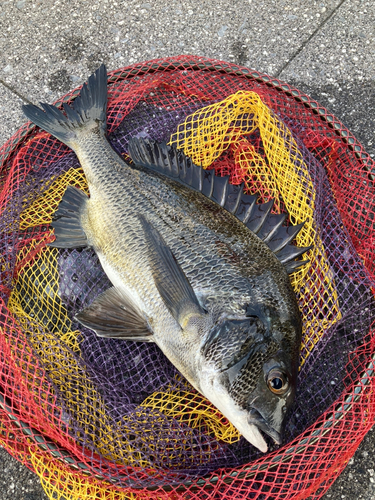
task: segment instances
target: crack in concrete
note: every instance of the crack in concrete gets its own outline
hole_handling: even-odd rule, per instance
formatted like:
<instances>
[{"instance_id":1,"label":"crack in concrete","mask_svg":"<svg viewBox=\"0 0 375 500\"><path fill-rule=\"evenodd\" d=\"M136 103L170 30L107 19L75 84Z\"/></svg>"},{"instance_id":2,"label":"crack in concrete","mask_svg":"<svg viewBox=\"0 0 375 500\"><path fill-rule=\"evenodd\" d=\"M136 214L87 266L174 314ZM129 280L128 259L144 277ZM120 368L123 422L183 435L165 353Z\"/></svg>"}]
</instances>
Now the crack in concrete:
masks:
<instances>
[{"instance_id":1,"label":"crack in concrete","mask_svg":"<svg viewBox=\"0 0 375 500\"><path fill-rule=\"evenodd\" d=\"M274 75L278 79L283 71L289 67L289 66L304 49L322 28L334 15L345 2L347 0L341 0L339 3L323 21L305 41L301 45L292 56ZM0 84L1 84L24 101L29 104L33 104L32 102L11 86L5 82L0 78Z\"/></svg>"},{"instance_id":2,"label":"crack in concrete","mask_svg":"<svg viewBox=\"0 0 375 500\"><path fill-rule=\"evenodd\" d=\"M308 38L296 51L288 61L284 64L280 70L276 72L275 77L278 78L281 74L293 61L303 50L315 36L322 28L333 16L343 4L346 0L341 0L341 1L324 20L314 31Z\"/></svg>"},{"instance_id":3,"label":"crack in concrete","mask_svg":"<svg viewBox=\"0 0 375 500\"><path fill-rule=\"evenodd\" d=\"M1 79L0 80L0 84L7 88L9 90L18 97L22 99L25 102L29 104L33 104L32 102L16 90L11 86L5 82Z\"/></svg>"}]
</instances>

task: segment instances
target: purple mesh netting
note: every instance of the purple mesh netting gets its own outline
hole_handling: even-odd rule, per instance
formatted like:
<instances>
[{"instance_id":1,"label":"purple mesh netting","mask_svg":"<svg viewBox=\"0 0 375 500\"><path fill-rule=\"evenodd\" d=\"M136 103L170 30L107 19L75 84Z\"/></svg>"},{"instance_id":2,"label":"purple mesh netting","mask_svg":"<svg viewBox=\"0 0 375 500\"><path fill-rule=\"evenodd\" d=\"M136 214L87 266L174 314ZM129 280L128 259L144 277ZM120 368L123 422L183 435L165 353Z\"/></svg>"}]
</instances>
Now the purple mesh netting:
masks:
<instances>
[{"instance_id":1,"label":"purple mesh netting","mask_svg":"<svg viewBox=\"0 0 375 500\"><path fill-rule=\"evenodd\" d=\"M79 327L73 316L111 285L94 252L89 249L78 250L59 250L58 264L59 278L59 296L66 309L75 329L80 329L79 342L80 352L69 352L91 381L95 392L101 396L118 447L127 448L130 434L134 432L133 446L139 450L139 464L143 460L159 470L160 484L172 483L187 476L201 476L220 467L233 467L251 461L261 455L243 439L232 445L223 443L197 429L191 429L185 424L147 409L148 421L156 440L161 436L160 447L153 447L139 437L146 422L137 418L137 407L148 396L172 384L176 391L191 390L189 384L178 376L177 371L155 345L98 338L91 330ZM374 300L370 290L373 284L343 225L324 169L298 138L298 126L284 117L285 121L293 131L304 160L307 164L316 192L314 217L317 231L324 244L337 289L342 318L329 329L318 343L302 367L299 378L296 402L287 425L287 439L291 440L299 434L332 404L342 392L346 374L345 366L350 360L350 354L361 342L375 316ZM191 104L176 111L162 108L141 100L109 137L114 148L122 155L126 153L129 139L134 136L148 137L160 141L168 139L185 117L209 102ZM88 395L65 393L63 386L56 386L51 376L50 381L54 387L58 406L63 409L70 435L85 448L86 455L92 454L100 463L103 476L120 478L127 466L118 464L110 452L104 453L93 436L108 432L103 428L100 415L93 414L90 424L94 427L91 435L75 421L75 411L79 411L79 404ZM27 180L14 203L9 219L17 222L19 213L41 195L38 185L45 180L44 189L48 189L54 179L71 168L78 168L79 164L74 153L69 153L47 168L41 168L46 158L42 158L27 176ZM188 442L177 462L173 451L161 446L169 439ZM33 335L47 345L52 341L41 330L29 325ZM50 317L49 334L58 345L61 341L54 333L60 326ZM128 484L128 478L148 484L144 476L140 480L135 467L123 481ZM33 231L29 230L19 234L25 240ZM120 425L125 416L128 425ZM156 478L150 478L150 484L156 484ZM298 295L302 297L305 291L303 287ZM270 450L276 447L269 440ZM72 397L76 405L74 412L72 406ZM259 140L255 133L251 140Z\"/></svg>"}]
</instances>

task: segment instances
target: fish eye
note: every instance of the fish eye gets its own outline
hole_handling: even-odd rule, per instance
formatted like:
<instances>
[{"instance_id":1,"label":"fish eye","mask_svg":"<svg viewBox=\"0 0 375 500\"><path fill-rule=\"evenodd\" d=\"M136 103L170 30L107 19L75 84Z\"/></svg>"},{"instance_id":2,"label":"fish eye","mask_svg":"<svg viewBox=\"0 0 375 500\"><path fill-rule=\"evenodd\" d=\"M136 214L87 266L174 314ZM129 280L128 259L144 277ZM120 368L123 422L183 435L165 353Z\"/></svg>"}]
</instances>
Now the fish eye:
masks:
<instances>
[{"instance_id":1,"label":"fish eye","mask_svg":"<svg viewBox=\"0 0 375 500\"><path fill-rule=\"evenodd\" d=\"M267 385L271 392L278 395L283 395L287 391L289 387L289 383L287 375L283 373L278 369L275 369L270 371L267 377Z\"/></svg>"}]
</instances>

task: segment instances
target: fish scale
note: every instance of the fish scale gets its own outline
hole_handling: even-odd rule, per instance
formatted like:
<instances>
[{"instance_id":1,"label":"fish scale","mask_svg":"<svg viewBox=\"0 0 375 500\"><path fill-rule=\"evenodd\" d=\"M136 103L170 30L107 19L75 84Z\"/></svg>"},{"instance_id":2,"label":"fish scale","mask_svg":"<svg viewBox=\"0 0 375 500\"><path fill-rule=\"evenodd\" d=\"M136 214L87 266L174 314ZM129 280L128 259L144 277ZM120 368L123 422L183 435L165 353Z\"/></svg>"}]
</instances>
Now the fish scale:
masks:
<instances>
[{"instance_id":1,"label":"fish scale","mask_svg":"<svg viewBox=\"0 0 375 500\"><path fill-rule=\"evenodd\" d=\"M282 227L283 217L269 215L273 202L257 206L255 197L243 194L242 187L229 186L227 178L217 178L212 171L203 171L180 151L140 139L134 139L128 144L135 165L130 166L112 149L106 138L106 72L103 65L89 79L74 102L74 108L63 105L67 116L53 106L43 104L43 111L32 105L24 106L25 114L42 128L64 142L76 152L87 179L90 197L73 187L68 187L54 216L55 241L50 245L65 248L92 246L113 286L75 317L102 337L155 342L183 375L224 414L253 445L266 452L267 446L261 431L280 443L286 412L294 399L301 334L301 323L297 302L288 277L288 269L279 260L284 260L291 269L302 264L290 260L306 251L288 244L299 229ZM267 243L257 236L257 231Z\"/></svg>"},{"instance_id":2,"label":"fish scale","mask_svg":"<svg viewBox=\"0 0 375 500\"><path fill-rule=\"evenodd\" d=\"M233 231L233 224L238 226L238 238L242 238L244 245L251 239L248 252L244 252L240 245L242 269L258 267L261 273L270 267L268 260L272 259L279 266L277 259L271 254L265 244L252 234L228 212L222 211L219 222L208 208L197 210L196 206L201 200L197 193L187 191L177 184L142 171L134 173L134 169L116 163L104 178L102 164L97 161L97 141L91 150L86 141L79 146L86 151L87 163L90 167L89 179L97 172L101 186L98 201L96 189L91 193L88 210L98 225L82 225L89 239L95 241L95 234L101 234L103 240L107 242L105 246L95 245L104 269L108 275L112 274L110 267L119 274L122 282L132 293L136 290L142 302L141 306L150 317L158 317L159 321L154 326L154 332L157 343L163 346L168 325L172 333L175 325L150 278L150 272L145 261L147 255L142 232L138 219L140 213L146 214L154 213L150 219L161 234L173 252L196 292L217 302L220 296L222 299L221 307L223 312L244 314L244 305L254 298L250 294L251 283L248 278L242 278L241 271L228 264L229 256L233 234L229 232L228 225ZM186 376L186 359L182 362L176 358L176 345L165 347L168 357L172 358L182 373ZM226 228L220 235L221 239L228 247L228 253L223 253L214 242L218 237L218 230ZM177 228L170 220L171 209L180 221ZM193 199L190 205L182 201L181 194L182 188L187 196ZM196 223L191 223L194 213L199 215L200 231L196 229ZM193 342L191 346L184 346L183 353L190 347L194 354L197 345ZM121 240L112 240L111 234L122 234ZM121 203L117 202L119 189L124 195ZM103 214L103 197L109 205ZM196 358L189 353L187 357L189 364ZM274 284L270 282L269 287L277 294ZM266 287L266 282L263 287L262 301L266 298L264 291ZM203 204L212 203L208 200L203 200ZM86 162L82 165L86 172ZM156 215L153 207L158 207ZM191 205L195 210L188 210ZM214 228L208 230L207 225ZM121 252L117 251L121 244ZM265 252L268 259L263 258ZM196 367L190 367L189 372ZM228 232L230 237L226 238Z\"/></svg>"},{"instance_id":3,"label":"fish scale","mask_svg":"<svg viewBox=\"0 0 375 500\"><path fill-rule=\"evenodd\" d=\"M103 222L100 232L109 236L112 231L121 224L121 234L126 235L126 245L134 245L142 238L140 225L137 220L139 214L148 215L167 243L197 292L219 295L231 294L233 302L227 301L228 310L241 299L243 308L250 297L249 288L249 277L253 281L255 267L261 275L265 269L269 269L271 258L278 267L280 265L263 242L246 230L243 225L227 212L223 211L219 220L206 209L190 211L181 194L182 188L174 183L168 182L149 173L140 171L135 174L129 167L129 176L112 171L102 183L100 198L105 197L111 206L118 197L118 189L125 195L118 209L115 202L113 209L104 214ZM233 237L227 238L224 230L221 235L218 230L229 227L233 231L233 225L238 226L238 238L243 238L237 249L232 243ZM133 253L125 246L119 259L125 269L136 262L124 263L123 254L130 255L133 260L139 253L141 260L141 268L145 265L141 252ZM241 265L239 269L233 266L230 252L233 248L239 255ZM196 204L200 201L196 193L186 192L188 196L193 197ZM225 250L215 242L220 235L220 243L227 245ZM173 216L179 219L177 226L170 218L173 209ZM95 206L95 194L91 194L90 205ZM199 220L192 222L194 213L198 213ZM105 254L113 252L112 248L105 247ZM247 252L242 248L245 243L249 247ZM245 279L241 274L245 270L248 275ZM236 297L236 290L240 291L240 295ZM197 230L197 224L202 224ZM139 233L134 229L139 227ZM175 194L173 200L171 194ZM208 229L208 225L214 229ZM101 211L101 201L99 205Z\"/></svg>"}]
</instances>

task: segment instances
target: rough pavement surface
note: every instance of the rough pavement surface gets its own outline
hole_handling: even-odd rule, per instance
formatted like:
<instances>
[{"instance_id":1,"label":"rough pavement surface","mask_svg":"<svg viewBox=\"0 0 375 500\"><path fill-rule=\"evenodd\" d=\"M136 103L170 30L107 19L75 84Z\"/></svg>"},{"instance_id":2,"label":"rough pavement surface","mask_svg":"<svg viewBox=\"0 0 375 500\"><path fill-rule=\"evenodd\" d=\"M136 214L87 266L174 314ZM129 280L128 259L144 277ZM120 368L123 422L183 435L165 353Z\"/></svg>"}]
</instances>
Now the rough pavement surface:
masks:
<instances>
[{"instance_id":1,"label":"rough pavement surface","mask_svg":"<svg viewBox=\"0 0 375 500\"><path fill-rule=\"evenodd\" d=\"M21 102L53 101L62 94L82 83L101 62L105 62L109 70L145 60L179 54L197 54L239 63L279 78L304 91L333 112L357 137L371 155L375 155L375 2L355 0L202 0L166 1L78 0L0 0L0 143L5 142L24 121L20 108ZM375 499L375 431L370 431L343 473L326 494L323 499L371 500ZM36 476L0 448L0 500L39 500L47 498Z\"/></svg>"}]
</instances>

